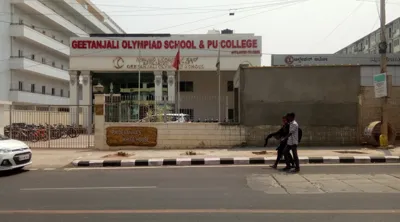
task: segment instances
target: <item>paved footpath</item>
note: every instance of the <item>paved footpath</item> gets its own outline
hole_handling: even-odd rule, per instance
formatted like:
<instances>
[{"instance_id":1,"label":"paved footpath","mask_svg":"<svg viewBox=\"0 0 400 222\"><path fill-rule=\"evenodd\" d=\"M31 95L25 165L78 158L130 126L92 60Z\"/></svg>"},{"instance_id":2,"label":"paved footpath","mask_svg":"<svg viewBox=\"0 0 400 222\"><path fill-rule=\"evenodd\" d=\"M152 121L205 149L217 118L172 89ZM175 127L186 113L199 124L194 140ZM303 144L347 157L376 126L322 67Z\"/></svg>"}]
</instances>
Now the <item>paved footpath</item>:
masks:
<instances>
[{"instance_id":1,"label":"paved footpath","mask_svg":"<svg viewBox=\"0 0 400 222\"><path fill-rule=\"evenodd\" d=\"M129 156L122 156L116 155L118 151L104 151L72 149L33 149L33 169L38 168L54 169L68 166L91 167L116 167L120 166L124 167L143 166L161 166L165 165L172 166L204 165L261 164L271 164L275 161L276 152L274 147L269 147L265 148L245 148L223 149L204 149L182 150L121 150ZM299 149L300 160L302 164L315 163L334 163L400 163L400 147L388 150L378 149L371 149L359 147L329 147L323 148L315 147L303 147Z\"/></svg>"}]
</instances>

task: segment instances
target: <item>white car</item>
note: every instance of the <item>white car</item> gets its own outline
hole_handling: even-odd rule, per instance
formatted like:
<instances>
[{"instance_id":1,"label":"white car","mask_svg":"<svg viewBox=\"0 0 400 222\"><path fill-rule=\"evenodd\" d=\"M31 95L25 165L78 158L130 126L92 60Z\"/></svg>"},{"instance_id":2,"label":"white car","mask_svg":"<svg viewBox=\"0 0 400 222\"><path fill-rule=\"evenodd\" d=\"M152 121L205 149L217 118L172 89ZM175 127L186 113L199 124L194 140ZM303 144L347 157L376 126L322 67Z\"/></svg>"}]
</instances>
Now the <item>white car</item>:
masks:
<instances>
[{"instance_id":1,"label":"white car","mask_svg":"<svg viewBox=\"0 0 400 222\"><path fill-rule=\"evenodd\" d=\"M28 145L23 142L5 137L4 135L0 135L0 171L3 171L17 169L21 169L27 166L32 164L32 152Z\"/></svg>"}]
</instances>

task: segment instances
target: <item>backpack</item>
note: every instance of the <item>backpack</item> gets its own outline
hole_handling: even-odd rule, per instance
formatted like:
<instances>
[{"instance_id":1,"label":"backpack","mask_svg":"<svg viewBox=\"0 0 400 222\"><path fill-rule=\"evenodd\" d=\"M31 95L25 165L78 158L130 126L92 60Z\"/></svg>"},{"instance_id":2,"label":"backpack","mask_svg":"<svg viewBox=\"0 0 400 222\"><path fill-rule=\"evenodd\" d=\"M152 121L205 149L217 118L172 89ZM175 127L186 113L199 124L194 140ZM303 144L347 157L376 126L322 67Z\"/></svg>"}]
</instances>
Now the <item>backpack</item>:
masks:
<instances>
[{"instance_id":1,"label":"backpack","mask_svg":"<svg viewBox=\"0 0 400 222\"><path fill-rule=\"evenodd\" d=\"M302 135L302 129L300 128L298 128L298 143L302 142L301 141Z\"/></svg>"}]
</instances>

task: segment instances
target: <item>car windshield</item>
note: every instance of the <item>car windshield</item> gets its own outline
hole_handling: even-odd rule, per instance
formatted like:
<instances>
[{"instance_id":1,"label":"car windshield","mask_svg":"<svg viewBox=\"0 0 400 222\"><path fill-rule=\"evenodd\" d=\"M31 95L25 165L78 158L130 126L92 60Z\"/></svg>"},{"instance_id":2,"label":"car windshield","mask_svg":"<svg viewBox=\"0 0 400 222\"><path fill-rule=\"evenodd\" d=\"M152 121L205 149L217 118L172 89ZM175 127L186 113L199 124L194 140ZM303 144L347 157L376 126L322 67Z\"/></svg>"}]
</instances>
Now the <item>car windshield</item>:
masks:
<instances>
[{"instance_id":1,"label":"car windshield","mask_svg":"<svg viewBox=\"0 0 400 222\"><path fill-rule=\"evenodd\" d=\"M0 140L8 140L9 138L1 134L0 135Z\"/></svg>"}]
</instances>

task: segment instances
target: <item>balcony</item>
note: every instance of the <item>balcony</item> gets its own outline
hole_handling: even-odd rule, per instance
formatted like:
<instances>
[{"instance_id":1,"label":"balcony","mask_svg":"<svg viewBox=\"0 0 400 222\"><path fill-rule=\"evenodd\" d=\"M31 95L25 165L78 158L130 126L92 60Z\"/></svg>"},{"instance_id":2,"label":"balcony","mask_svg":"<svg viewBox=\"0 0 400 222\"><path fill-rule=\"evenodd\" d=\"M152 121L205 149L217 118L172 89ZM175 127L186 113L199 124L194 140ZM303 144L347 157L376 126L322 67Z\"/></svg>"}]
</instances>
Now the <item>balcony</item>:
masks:
<instances>
[{"instance_id":1,"label":"balcony","mask_svg":"<svg viewBox=\"0 0 400 222\"><path fill-rule=\"evenodd\" d=\"M41 63L24 57L11 57L9 61L10 69L15 70L20 70L33 73L50 78L59 79L67 81L70 79L68 71L45 63Z\"/></svg>"},{"instance_id":2,"label":"balcony","mask_svg":"<svg viewBox=\"0 0 400 222\"><path fill-rule=\"evenodd\" d=\"M56 105L68 105L69 103L69 98L64 96L54 95L43 94L38 92L25 91L17 89L10 89L9 96L9 100L14 102L23 103L35 104Z\"/></svg>"},{"instance_id":3,"label":"balcony","mask_svg":"<svg viewBox=\"0 0 400 222\"><path fill-rule=\"evenodd\" d=\"M70 47L55 38L50 37L44 34L38 30L34 29L34 27L29 27L23 24L17 24L13 23L12 25L11 23L10 30L11 36L20 38L30 42L33 42L54 51L65 56L69 57L70 53Z\"/></svg>"},{"instance_id":4,"label":"balcony","mask_svg":"<svg viewBox=\"0 0 400 222\"><path fill-rule=\"evenodd\" d=\"M96 18L96 17L93 13L93 15L85 8L81 5L79 3L78 5L76 0L60 0L63 2L71 8L77 13L88 21L89 23L94 25L100 31L107 34L111 34L114 32L108 28L103 22Z\"/></svg>"},{"instance_id":5,"label":"balcony","mask_svg":"<svg viewBox=\"0 0 400 222\"><path fill-rule=\"evenodd\" d=\"M74 24L66 18L65 18L56 12L37 0L11 0L11 4L13 4L28 11L36 13L43 15L49 19L50 20L60 25L73 34L78 37L87 37L89 36L85 31Z\"/></svg>"}]
</instances>

